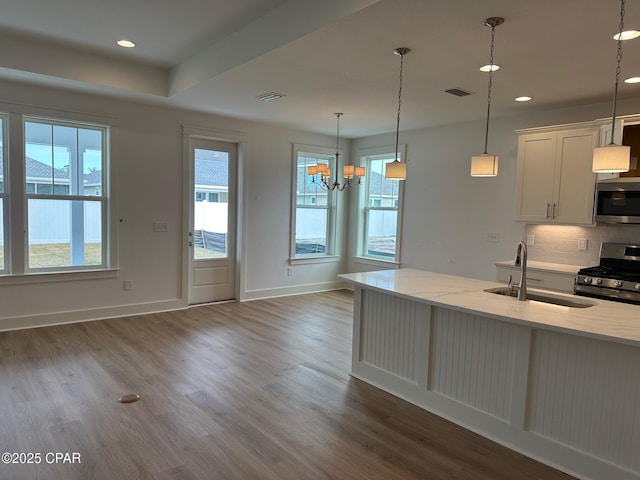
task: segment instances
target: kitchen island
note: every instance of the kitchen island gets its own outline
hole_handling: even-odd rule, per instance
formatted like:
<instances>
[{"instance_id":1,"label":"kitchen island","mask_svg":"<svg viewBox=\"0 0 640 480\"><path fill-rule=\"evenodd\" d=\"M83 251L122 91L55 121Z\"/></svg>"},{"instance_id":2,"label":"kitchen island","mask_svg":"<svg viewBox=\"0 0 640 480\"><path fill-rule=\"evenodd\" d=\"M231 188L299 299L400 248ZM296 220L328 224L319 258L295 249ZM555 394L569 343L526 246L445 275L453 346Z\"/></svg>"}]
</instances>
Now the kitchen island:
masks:
<instances>
[{"instance_id":1,"label":"kitchen island","mask_svg":"<svg viewBox=\"0 0 640 480\"><path fill-rule=\"evenodd\" d=\"M401 269L339 275L340 279L354 285L354 309L352 375L480 434L579 478L590 479L640 480L640 306L577 297L594 305L588 308L573 308L495 295L484 290L501 286L497 283L410 269Z\"/></svg>"}]
</instances>

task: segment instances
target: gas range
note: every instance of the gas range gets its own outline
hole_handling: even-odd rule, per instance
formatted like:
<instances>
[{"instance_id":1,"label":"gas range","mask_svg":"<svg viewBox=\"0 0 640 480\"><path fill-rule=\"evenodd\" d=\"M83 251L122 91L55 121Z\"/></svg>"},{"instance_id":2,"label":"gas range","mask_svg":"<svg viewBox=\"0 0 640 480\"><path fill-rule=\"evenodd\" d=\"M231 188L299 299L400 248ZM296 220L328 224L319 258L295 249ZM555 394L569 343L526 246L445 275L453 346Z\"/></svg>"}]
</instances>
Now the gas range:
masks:
<instances>
[{"instance_id":1,"label":"gas range","mask_svg":"<svg viewBox=\"0 0 640 480\"><path fill-rule=\"evenodd\" d=\"M640 304L640 245L631 245L615 243L602 243L600 253L600 264L597 266L580 269L576 276L574 284L574 294L630 303Z\"/></svg>"}]
</instances>

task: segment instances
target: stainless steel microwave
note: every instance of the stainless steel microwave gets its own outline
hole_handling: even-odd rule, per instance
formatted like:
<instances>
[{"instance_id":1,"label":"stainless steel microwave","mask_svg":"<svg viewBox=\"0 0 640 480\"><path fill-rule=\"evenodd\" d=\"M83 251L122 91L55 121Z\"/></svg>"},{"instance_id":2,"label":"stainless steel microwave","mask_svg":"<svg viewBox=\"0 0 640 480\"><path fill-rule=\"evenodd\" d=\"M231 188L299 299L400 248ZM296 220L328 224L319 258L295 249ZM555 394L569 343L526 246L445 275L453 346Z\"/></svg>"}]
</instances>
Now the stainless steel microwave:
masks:
<instances>
[{"instance_id":1,"label":"stainless steel microwave","mask_svg":"<svg viewBox=\"0 0 640 480\"><path fill-rule=\"evenodd\" d=\"M640 224L640 177L625 177L602 181L597 183L596 188L596 195L595 220L601 222Z\"/></svg>"}]
</instances>

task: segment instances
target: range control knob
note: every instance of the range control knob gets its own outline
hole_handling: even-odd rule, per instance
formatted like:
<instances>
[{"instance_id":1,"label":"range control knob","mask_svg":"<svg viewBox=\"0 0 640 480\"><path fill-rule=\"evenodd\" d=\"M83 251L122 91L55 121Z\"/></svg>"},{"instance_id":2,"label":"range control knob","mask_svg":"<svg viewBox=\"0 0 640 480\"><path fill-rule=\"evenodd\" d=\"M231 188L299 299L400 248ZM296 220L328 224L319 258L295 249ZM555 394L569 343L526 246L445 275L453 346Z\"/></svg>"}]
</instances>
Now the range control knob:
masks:
<instances>
[{"instance_id":1,"label":"range control knob","mask_svg":"<svg viewBox=\"0 0 640 480\"><path fill-rule=\"evenodd\" d=\"M601 278L597 278L596 277L595 282L597 285L601 285L602 284L602 280Z\"/></svg>"},{"instance_id":2,"label":"range control knob","mask_svg":"<svg viewBox=\"0 0 640 480\"><path fill-rule=\"evenodd\" d=\"M614 283L614 287L618 287L622 286L622 281L618 280L617 279Z\"/></svg>"},{"instance_id":3,"label":"range control knob","mask_svg":"<svg viewBox=\"0 0 640 480\"><path fill-rule=\"evenodd\" d=\"M592 279L591 277L584 277L584 283L587 284L591 284L593 280Z\"/></svg>"},{"instance_id":4,"label":"range control knob","mask_svg":"<svg viewBox=\"0 0 640 480\"><path fill-rule=\"evenodd\" d=\"M637 290L640 290L640 283L636 284L634 288Z\"/></svg>"}]
</instances>

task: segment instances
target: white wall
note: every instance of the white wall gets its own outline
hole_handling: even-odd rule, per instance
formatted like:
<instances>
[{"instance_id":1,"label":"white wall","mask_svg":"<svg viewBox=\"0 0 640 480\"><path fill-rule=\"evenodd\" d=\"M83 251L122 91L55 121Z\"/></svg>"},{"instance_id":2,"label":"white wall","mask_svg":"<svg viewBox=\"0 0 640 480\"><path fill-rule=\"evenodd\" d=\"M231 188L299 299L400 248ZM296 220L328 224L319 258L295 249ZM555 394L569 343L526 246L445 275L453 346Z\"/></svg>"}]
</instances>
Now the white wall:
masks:
<instances>
[{"instance_id":1,"label":"white wall","mask_svg":"<svg viewBox=\"0 0 640 480\"><path fill-rule=\"evenodd\" d=\"M484 142L484 121L473 122L404 132L400 133L400 143L407 143L408 177L405 183L401 254L401 266L490 280L494 278L494 262L513 258L517 242L525 239L525 225L515 221L515 197L517 142L516 129L588 121L610 116L611 103L535 112L531 106L523 105L523 115L491 119L488 152L499 155L499 175L494 178L472 178L469 173L471 156L481 152ZM393 133L354 140L351 153L356 159L358 150L394 144L395 139ZM640 100L619 102L618 113L622 115L640 112ZM348 271L363 271L381 268L357 263L353 260L354 248L349 249ZM349 245L355 244L355 195L351 195ZM589 264L590 259L564 251L564 263ZM533 247L530 258L544 260L541 248ZM486 233L498 233L499 243L490 243L486 241ZM607 230L602 236L608 238L619 238L615 231ZM553 230L548 230L539 237L543 244ZM622 236L629 236L629 229L622 229Z\"/></svg>"},{"instance_id":2,"label":"white wall","mask_svg":"<svg viewBox=\"0 0 640 480\"><path fill-rule=\"evenodd\" d=\"M146 105L89 94L5 81L0 82L0 111L22 110L65 118L69 115L100 117L118 127L113 157L116 215L123 221L116 225L119 249L118 274L112 278L59 282L0 279L0 329L48 323L73 321L184 307L182 268L183 248L182 125L241 133L247 139L242 174L243 196L240 203L243 239L240 267L239 298L249 299L339 287L335 276L341 272L378 268L352 262L356 220L353 213L357 191L338 193L338 215L339 235L335 253L344 255L334 263L293 265L293 276L287 276L290 234L292 143L332 147L334 138L235 119ZM492 280L494 261L512 258L516 243L524 237L525 226L514 221L514 196L517 139L514 129L589 120L610 115L610 104L603 104L530 114L525 105L521 116L491 119L489 150L500 155L500 175L496 178L470 178L469 171L470 156L479 152L483 144L484 121L400 133L400 141L407 144L410 177L405 183L402 265ZM358 149L393 145L394 133L343 142L342 148L352 153L341 159L344 163L355 157ZM619 114L640 113L640 100L619 103ZM153 232L154 221L168 222L169 232ZM498 232L500 243L486 243L486 232ZM133 291L123 292L122 280L132 280Z\"/></svg>"},{"instance_id":3,"label":"white wall","mask_svg":"<svg viewBox=\"0 0 640 480\"><path fill-rule=\"evenodd\" d=\"M334 138L213 115L176 110L93 95L7 81L0 83L0 111L22 110L63 118L86 114L116 125L115 149L112 153L114 194L117 218L123 220L116 225L118 242L119 272L116 278L33 283L30 279L0 279L0 329L56 322L63 322L185 307L186 299L182 298L183 210L183 194L182 125L242 133L247 140L243 161L244 195L240 203L244 231L240 270L240 297L246 299L339 287L335 275L345 270L343 262L293 266L293 276L287 276L290 231L292 143L332 147ZM154 221L168 222L168 232L153 232ZM133 290L124 292L122 281L132 280ZM341 147L348 151L349 141ZM340 237L338 246L345 242Z\"/></svg>"}]
</instances>

